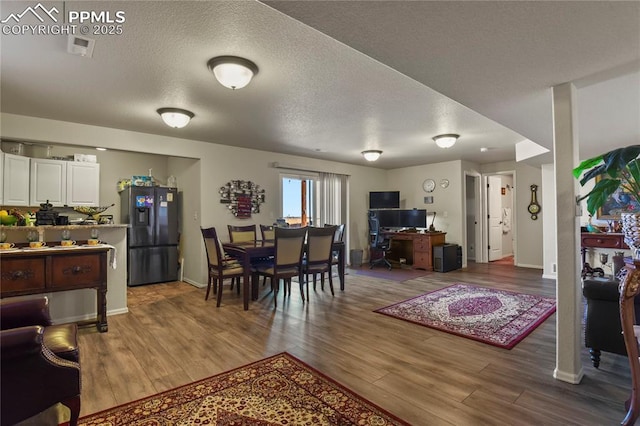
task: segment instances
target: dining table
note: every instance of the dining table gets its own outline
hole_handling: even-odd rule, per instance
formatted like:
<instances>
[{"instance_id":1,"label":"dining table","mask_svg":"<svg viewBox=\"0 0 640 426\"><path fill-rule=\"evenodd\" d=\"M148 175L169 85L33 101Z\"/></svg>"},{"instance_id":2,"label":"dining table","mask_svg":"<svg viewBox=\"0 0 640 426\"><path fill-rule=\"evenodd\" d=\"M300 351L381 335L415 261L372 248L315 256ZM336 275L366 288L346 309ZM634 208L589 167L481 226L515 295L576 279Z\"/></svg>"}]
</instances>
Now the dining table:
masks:
<instances>
[{"instance_id":1,"label":"dining table","mask_svg":"<svg viewBox=\"0 0 640 426\"><path fill-rule=\"evenodd\" d=\"M275 247L274 240L251 240L253 241L231 242L223 243L223 248L226 254L239 260L242 264L244 269L243 280L243 300L244 310L248 310L249 306L249 285L251 281L251 300L258 300L259 287L257 277L251 274L252 267L259 263L264 263L264 259L271 257L275 255ZM332 247L333 251L338 252L338 272L341 292L345 289L344 279L345 271L345 255L344 257L345 246L344 242L334 241Z\"/></svg>"}]
</instances>

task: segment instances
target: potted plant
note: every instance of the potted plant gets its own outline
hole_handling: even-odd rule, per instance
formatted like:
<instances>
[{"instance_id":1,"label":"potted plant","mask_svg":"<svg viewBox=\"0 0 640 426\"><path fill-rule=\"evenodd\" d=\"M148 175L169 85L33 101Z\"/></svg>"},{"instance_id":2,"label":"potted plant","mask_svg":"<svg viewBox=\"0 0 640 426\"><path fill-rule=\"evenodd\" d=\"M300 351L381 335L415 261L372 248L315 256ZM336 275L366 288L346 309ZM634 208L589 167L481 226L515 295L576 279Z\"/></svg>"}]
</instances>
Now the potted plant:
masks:
<instances>
[{"instance_id":1,"label":"potted plant","mask_svg":"<svg viewBox=\"0 0 640 426\"><path fill-rule=\"evenodd\" d=\"M621 220L626 243L634 250L636 259L640 253L640 211L633 206L640 206L640 151L640 145L633 145L616 149L584 161L572 171L575 179L580 179L581 187L591 180L595 180L595 184L592 190L584 196L579 197L576 201L587 200L587 210L593 216L598 209L602 208L612 195L626 198L626 210L621 211Z\"/></svg>"}]
</instances>

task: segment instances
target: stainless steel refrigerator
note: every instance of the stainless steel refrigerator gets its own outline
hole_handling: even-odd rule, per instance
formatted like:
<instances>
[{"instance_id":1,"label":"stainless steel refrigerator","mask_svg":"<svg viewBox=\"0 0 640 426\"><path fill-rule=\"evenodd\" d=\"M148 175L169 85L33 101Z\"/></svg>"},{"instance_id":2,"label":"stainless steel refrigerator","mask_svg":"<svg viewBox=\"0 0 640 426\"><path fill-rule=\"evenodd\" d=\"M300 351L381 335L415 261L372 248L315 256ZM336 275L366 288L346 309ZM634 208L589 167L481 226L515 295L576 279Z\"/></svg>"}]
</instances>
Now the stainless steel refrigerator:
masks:
<instances>
[{"instance_id":1,"label":"stainless steel refrigerator","mask_svg":"<svg viewBox=\"0 0 640 426\"><path fill-rule=\"evenodd\" d=\"M121 219L123 223L128 224L127 235L127 285L131 286L172 281L177 280L179 267L178 258L179 221L178 216L178 194L176 188L148 187L130 187L120 193L121 197Z\"/></svg>"}]
</instances>

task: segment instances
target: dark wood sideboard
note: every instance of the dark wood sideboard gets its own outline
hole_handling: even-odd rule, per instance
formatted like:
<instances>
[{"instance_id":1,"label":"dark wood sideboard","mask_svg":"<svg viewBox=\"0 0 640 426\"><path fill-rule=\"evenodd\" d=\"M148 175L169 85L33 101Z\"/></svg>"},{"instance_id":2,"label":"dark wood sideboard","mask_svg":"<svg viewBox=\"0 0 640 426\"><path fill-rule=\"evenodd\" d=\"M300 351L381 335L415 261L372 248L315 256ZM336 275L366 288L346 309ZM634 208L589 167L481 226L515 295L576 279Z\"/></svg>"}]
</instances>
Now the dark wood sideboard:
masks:
<instances>
[{"instance_id":1,"label":"dark wood sideboard","mask_svg":"<svg viewBox=\"0 0 640 426\"><path fill-rule=\"evenodd\" d=\"M104 332L108 331L107 318L106 296L107 288L107 253L110 247L85 247L69 249L49 249L28 251L24 250L0 253L0 298L91 288L97 289L97 313L96 324L98 331Z\"/></svg>"},{"instance_id":2,"label":"dark wood sideboard","mask_svg":"<svg viewBox=\"0 0 640 426\"><path fill-rule=\"evenodd\" d=\"M581 247L582 263L583 267L582 272L582 277L593 273L594 270L600 270L600 268L592 268L586 261L586 253L588 248L603 248L625 250L630 248L624 243L624 233L582 233L581 235Z\"/></svg>"}]
</instances>

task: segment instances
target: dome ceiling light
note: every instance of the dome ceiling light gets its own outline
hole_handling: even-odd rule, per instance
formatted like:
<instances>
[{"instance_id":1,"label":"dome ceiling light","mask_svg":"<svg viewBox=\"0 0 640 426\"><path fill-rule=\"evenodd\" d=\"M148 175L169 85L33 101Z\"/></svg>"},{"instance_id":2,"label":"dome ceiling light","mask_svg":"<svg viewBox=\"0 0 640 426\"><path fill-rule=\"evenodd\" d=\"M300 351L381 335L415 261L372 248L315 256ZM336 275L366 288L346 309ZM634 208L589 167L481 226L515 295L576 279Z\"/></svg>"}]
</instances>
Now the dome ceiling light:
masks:
<instances>
[{"instance_id":1,"label":"dome ceiling light","mask_svg":"<svg viewBox=\"0 0 640 426\"><path fill-rule=\"evenodd\" d=\"M253 62L244 58L233 56L219 56L213 58L208 61L207 66L213 73L218 81L224 86L233 90L242 88L248 85L252 79L258 72L258 66Z\"/></svg>"},{"instance_id":2,"label":"dome ceiling light","mask_svg":"<svg viewBox=\"0 0 640 426\"><path fill-rule=\"evenodd\" d=\"M444 135L440 135L433 137L433 139L436 143L438 147L443 148L448 148L452 147L460 136L457 134L442 134Z\"/></svg>"},{"instance_id":3,"label":"dome ceiling light","mask_svg":"<svg viewBox=\"0 0 640 426\"><path fill-rule=\"evenodd\" d=\"M176 108L161 108L156 111L161 117L164 122L169 126L175 128L182 128L186 126L194 116L194 113L187 110Z\"/></svg>"},{"instance_id":4,"label":"dome ceiling light","mask_svg":"<svg viewBox=\"0 0 640 426\"><path fill-rule=\"evenodd\" d=\"M382 152L381 150L366 150L361 153L364 157L366 160L371 162L375 161L381 156Z\"/></svg>"}]
</instances>

